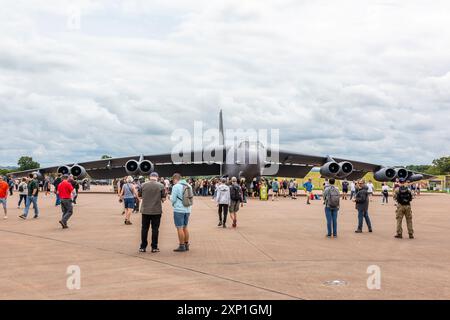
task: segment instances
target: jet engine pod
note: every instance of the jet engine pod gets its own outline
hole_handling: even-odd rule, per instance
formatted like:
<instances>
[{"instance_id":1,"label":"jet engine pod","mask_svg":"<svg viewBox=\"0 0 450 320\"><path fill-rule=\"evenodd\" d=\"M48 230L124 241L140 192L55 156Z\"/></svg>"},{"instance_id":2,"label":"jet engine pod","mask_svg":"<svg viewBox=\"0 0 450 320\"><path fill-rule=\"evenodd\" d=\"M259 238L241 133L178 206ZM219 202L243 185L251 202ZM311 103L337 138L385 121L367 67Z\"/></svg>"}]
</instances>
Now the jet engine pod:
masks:
<instances>
[{"instance_id":1,"label":"jet engine pod","mask_svg":"<svg viewBox=\"0 0 450 320\"><path fill-rule=\"evenodd\" d=\"M411 182L414 182L419 181L423 179L423 175L421 174L414 174L410 175L407 179Z\"/></svg>"},{"instance_id":2,"label":"jet engine pod","mask_svg":"<svg viewBox=\"0 0 450 320\"><path fill-rule=\"evenodd\" d=\"M134 160L130 160L126 163L125 167L125 171L126 169L127 174L132 176L138 174L139 172L139 165L138 161Z\"/></svg>"},{"instance_id":3,"label":"jet engine pod","mask_svg":"<svg viewBox=\"0 0 450 320\"><path fill-rule=\"evenodd\" d=\"M397 168L395 169L396 173L396 178L403 179L404 179L408 178L408 174L409 175L407 170L403 168Z\"/></svg>"},{"instance_id":4,"label":"jet engine pod","mask_svg":"<svg viewBox=\"0 0 450 320\"><path fill-rule=\"evenodd\" d=\"M87 174L85 168L79 165L74 165L70 170L71 174L78 179L82 180L82 179L86 178Z\"/></svg>"},{"instance_id":5,"label":"jet engine pod","mask_svg":"<svg viewBox=\"0 0 450 320\"><path fill-rule=\"evenodd\" d=\"M152 162L148 160L144 160L139 163L139 170L142 175L148 175L154 171L154 166Z\"/></svg>"},{"instance_id":6,"label":"jet engine pod","mask_svg":"<svg viewBox=\"0 0 450 320\"><path fill-rule=\"evenodd\" d=\"M353 171L353 166L350 162L346 161L339 163L340 169L336 176L339 178L344 178L350 175Z\"/></svg>"},{"instance_id":7,"label":"jet engine pod","mask_svg":"<svg viewBox=\"0 0 450 320\"><path fill-rule=\"evenodd\" d=\"M395 169L389 168L383 168L374 173L374 176L375 180L382 182L392 181L397 175L397 173Z\"/></svg>"},{"instance_id":8,"label":"jet engine pod","mask_svg":"<svg viewBox=\"0 0 450 320\"><path fill-rule=\"evenodd\" d=\"M36 175L38 180L41 181L45 180L44 179L44 177L41 172L37 171L31 173L34 175L32 176Z\"/></svg>"},{"instance_id":9,"label":"jet engine pod","mask_svg":"<svg viewBox=\"0 0 450 320\"><path fill-rule=\"evenodd\" d=\"M339 172L341 168L339 164L337 162L331 161L325 164L320 168L320 172L323 177L332 178L336 177Z\"/></svg>"},{"instance_id":10,"label":"jet engine pod","mask_svg":"<svg viewBox=\"0 0 450 320\"><path fill-rule=\"evenodd\" d=\"M67 166L62 166L58 168L57 171L58 174L67 175L69 175L71 172L71 168Z\"/></svg>"}]
</instances>

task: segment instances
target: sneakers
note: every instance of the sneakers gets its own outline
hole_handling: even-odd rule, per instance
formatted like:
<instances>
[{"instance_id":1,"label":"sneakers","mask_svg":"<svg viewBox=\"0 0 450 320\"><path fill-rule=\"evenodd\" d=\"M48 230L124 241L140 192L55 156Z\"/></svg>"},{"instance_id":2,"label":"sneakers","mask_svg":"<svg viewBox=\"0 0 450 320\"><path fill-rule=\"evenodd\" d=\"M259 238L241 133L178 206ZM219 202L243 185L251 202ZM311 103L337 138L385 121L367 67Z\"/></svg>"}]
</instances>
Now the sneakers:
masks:
<instances>
[{"instance_id":1,"label":"sneakers","mask_svg":"<svg viewBox=\"0 0 450 320\"><path fill-rule=\"evenodd\" d=\"M362 233L362 230L357 229L355 232L356 233Z\"/></svg>"},{"instance_id":2,"label":"sneakers","mask_svg":"<svg viewBox=\"0 0 450 320\"><path fill-rule=\"evenodd\" d=\"M38 217L40 216L36 215L32 218L35 219L40 218Z\"/></svg>"},{"instance_id":3,"label":"sneakers","mask_svg":"<svg viewBox=\"0 0 450 320\"><path fill-rule=\"evenodd\" d=\"M159 253L160 251L160 249L158 248L153 248L151 251L151 253Z\"/></svg>"},{"instance_id":4,"label":"sneakers","mask_svg":"<svg viewBox=\"0 0 450 320\"><path fill-rule=\"evenodd\" d=\"M414 239L414 235L412 234L410 234L409 237L409 239Z\"/></svg>"},{"instance_id":5,"label":"sneakers","mask_svg":"<svg viewBox=\"0 0 450 320\"><path fill-rule=\"evenodd\" d=\"M145 253L146 251L146 249L144 248L140 248L139 251L141 253ZM153 253L153 250L152 251Z\"/></svg>"},{"instance_id":6,"label":"sneakers","mask_svg":"<svg viewBox=\"0 0 450 320\"><path fill-rule=\"evenodd\" d=\"M25 215L21 215L18 217L24 220L26 220L27 217Z\"/></svg>"},{"instance_id":7,"label":"sneakers","mask_svg":"<svg viewBox=\"0 0 450 320\"><path fill-rule=\"evenodd\" d=\"M173 250L175 252L185 252L187 251L186 248L185 244L180 244L178 248Z\"/></svg>"},{"instance_id":8,"label":"sneakers","mask_svg":"<svg viewBox=\"0 0 450 320\"><path fill-rule=\"evenodd\" d=\"M125 220L124 223L126 225L132 225L131 221L127 220Z\"/></svg>"},{"instance_id":9,"label":"sneakers","mask_svg":"<svg viewBox=\"0 0 450 320\"><path fill-rule=\"evenodd\" d=\"M61 225L63 229L67 229L68 228L67 224L63 223L65 222L60 221L59 222Z\"/></svg>"},{"instance_id":10,"label":"sneakers","mask_svg":"<svg viewBox=\"0 0 450 320\"><path fill-rule=\"evenodd\" d=\"M369 229L369 233L372 233L374 231L371 229Z\"/></svg>"},{"instance_id":11,"label":"sneakers","mask_svg":"<svg viewBox=\"0 0 450 320\"><path fill-rule=\"evenodd\" d=\"M187 251L191 250L190 249L190 244L189 243L185 243L186 252Z\"/></svg>"},{"instance_id":12,"label":"sneakers","mask_svg":"<svg viewBox=\"0 0 450 320\"><path fill-rule=\"evenodd\" d=\"M218 227L221 227L222 226L222 222L219 222Z\"/></svg>"},{"instance_id":13,"label":"sneakers","mask_svg":"<svg viewBox=\"0 0 450 320\"><path fill-rule=\"evenodd\" d=\"M403 238L401 234L398 234L394 236L395 238L402 239Z\"/></svg>"}]
</instances>

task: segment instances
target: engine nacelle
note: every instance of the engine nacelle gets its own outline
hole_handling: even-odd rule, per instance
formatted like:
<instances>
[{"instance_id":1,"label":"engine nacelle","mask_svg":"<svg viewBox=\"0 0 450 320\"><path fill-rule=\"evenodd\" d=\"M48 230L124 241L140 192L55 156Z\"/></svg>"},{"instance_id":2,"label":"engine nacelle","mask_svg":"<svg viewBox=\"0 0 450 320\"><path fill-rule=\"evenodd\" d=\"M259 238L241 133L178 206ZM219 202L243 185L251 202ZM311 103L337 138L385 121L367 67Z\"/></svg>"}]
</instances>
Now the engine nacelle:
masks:
<instances>
[{"instance_id":1,"label":"engine nacelle","mask_svg":"<svg viewBox=\"0 0 450 320\"><path fill-rule=\"evenodd\" d=\"M135 160L129 160L125 165L125 169L128 175L132 176L136 175L140 172L139 167L139 162Z\"/></svg>"},{"instance_id":2,"label":"engine nacelle","mask_svg":"<svg viewBox=\"0 0 450 320\"><path fill-rule=\"evenodd\" d=\"M340 165L337 162L331 161L325 164L320 168L320 172L323 177L332 178L336 177L339 172L341 169Z\"/></svg>"},{"instance_id":3,"label":"engine nacelle","mask_svg":"<svg viewBox=\"0 0 450 320\"><path fill-rule=\"evenodd\" d=\"M44 179L44 177L41 172L37 171L31 173L34 175L32 176L36 175L38 180L41 181L45 180Z\"/></svg>"},{"instance_id":4,"label":"engine nacelle","mask_svg":"<svg viewBox=\"0 0 450 320\"><path fill-rule=\"evenodd\" d=\"M340 167L339 171L336 176L339 178L344 178L350 175L353 171L353 166L350 162L346 161L339 163L339 167Z\"/></svg>"},{"instance_id":5,"label":"engine nacelle","mask_svg":"<svg viewBox=\"0 0 450 320\"><path fill-rule=\"evenodd\" d=\"M391 181L396 178L397 174L396 170L391 168L382 168L374 173L374 176L375 180L382 182L386 182Z\"/></svg>"},{"instance_id":6,"label":"engine nacelle","mask_svg":"<svg viewBox=\"0 0 450 320\"><path fill-rule=\"evenodd\" d=\"M397 168L395 169L396 173L396 178L403 179L407 179L409 174L407 170L403 168Z\"/></svg>"},{"instance_id":7,"label":"engine nacelle","mask_svg":"<svg viewBox=\"0 0 450 320\"><path fill-rule=\"evenodd\" d=\"M139 170L142 175L148 175L154 171L154 166L152 162L148 160L144 160L139 163Z\"/></svg>"},{"instance_id":8,"label":"engine nacelle","mask_svg":"<svg viewBox=\"0 0 450 320\"><path fill-rule=\"evenodd\" d=\"M63 175L67 175L71 174L71 168L67 166L62 166L57 169L57 173Z\"/></svg>"},{"instance_id":9,"label":"engine nacelle","mask_svg":"<svg viewBox=\"0 0 450 320\"><path fill-rule=\"evenodd\" d=\"M411 182L414 182L422 180L424 178L422 174L414 174L410 175L407 179Z\"/></svg>"},{"instance_id":10,"label":"engine nacelle","mask_svg":"<svg viewBox=\"0 0 450 320\"><path fill-rule=\"evenodd\" d=\"M75 165L70 169L70 173L76 178L80 180L81 180L87 177L87 173L84 167L83 167L79 165Z\"/></svg>"}]
</instances>

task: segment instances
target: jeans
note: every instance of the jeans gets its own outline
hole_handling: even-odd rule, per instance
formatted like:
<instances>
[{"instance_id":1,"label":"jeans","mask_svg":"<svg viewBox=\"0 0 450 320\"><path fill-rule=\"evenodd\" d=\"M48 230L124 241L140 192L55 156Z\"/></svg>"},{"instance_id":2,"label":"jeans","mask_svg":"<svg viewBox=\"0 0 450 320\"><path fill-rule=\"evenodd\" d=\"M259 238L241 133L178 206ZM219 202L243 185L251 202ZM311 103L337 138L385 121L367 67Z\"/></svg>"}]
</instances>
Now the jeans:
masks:
<instances>
[{"instance_id":1,"label":"jeans","mask_svg":"<svg viewBox=\"0 0 450 320\"><path fill-rule=\"evenodd\" d=\"M152 232L152 241L151 245L152 249L157 249L158 245L159 229L162 215L161 214L157 215L150 215L142 214L142 218L141 239L141 249L146 249L148 245L148 234L150 226L151 224Z\"/></svg>"},{"instance_id":2,"label":"jeans","mask_svg":"<svg viewBox=\"0 0 450 320\"><path fill-rule=\"evenodd\" d=\"M21 193L20 198L18 203L18 207L20 207L22 203L22 200L26 206L27 195L25 194L22 195Z\"/></svg>"},{"instance_id":3,"label":"jeans","mask_svg":"<svg viewBox=\"0 0 450 320\"><path fill-rule=\"evenodd\" d=\"M387 193L383 193L382 203L388 203L389 194Z\"/></svg>"},{"instance_id":4,"label":"jeans","mask_svg":"<svg viewBox=\"0 0 450 320\"><path fill-rule=\"evenodd\" d=\"M363 220L365 220L369 230L372 230L372 227L370 218L367 210L363 209L358 209L358 230L362 230L363 228Z\"/></svg>"},{"instance_id":5,"label":"jeans","mask_svg":"<svg viewBox=\"0 0 450 320\"><path fill-rule=\"evenodd\" d=\"M33 203L34 210L36 218L39 214L39 211L37 201L38 201L38 197L34 196L28 196L26 200L26 206L23 213L24 216L27 217L31 203Z\"/></svg>"},{"instance_id":6,"label":"jeans","mask_svg":"<svg viewBox=\"0 0 450 320\"><path fill-rule=\"evenodd\" d=\"M223 223L224 224L226 224L227 218L228 213L229 205L225 204L219 204L218 213L219 217L219 221ZM223 213L223 219L222 216L222 211Z\"/></svg>"},{"instance_id":7,"label":"jeans","mask_svg":"<svg viewBox=\"0 0 450 320\"><path fill-rule=\"evenodd\" d=\"M57 206L61 205L61 200L58 193L57 195L56 193L56 199L55 206Z\"/></svg>"},{"instance_id":8,"label":"jeans","mask_svg":"<svg viewBox=\"0 0 450 320\"><path fill-rule=\"evenodd\" d=\"M327 231L328 231L327 235L330 236L333 234L333 236L337 236L337 218L339 209L337 208L331 208L327 207L326 206L325 211L327 222Z\"/></svg>"},{"instance_id":9,"label":"jeans","mask_svg":"<svg viewBox=\"0 0 450 320\"><path fill-rule=\"evenodd\" d=\"M67 224L68 220L69 220L73 213L73 204L71 199L62 199L61 202L62 215L62 219L61 221L65 224Z\"/></svg>"}]
</instances>

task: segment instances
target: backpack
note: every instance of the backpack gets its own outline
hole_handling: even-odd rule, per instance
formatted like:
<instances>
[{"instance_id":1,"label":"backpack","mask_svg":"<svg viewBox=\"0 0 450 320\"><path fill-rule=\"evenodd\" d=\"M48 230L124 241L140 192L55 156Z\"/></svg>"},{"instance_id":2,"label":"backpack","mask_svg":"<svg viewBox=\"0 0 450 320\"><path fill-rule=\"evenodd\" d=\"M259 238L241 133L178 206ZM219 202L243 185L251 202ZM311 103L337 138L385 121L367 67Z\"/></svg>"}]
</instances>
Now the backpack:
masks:
<instances>
[{"instance_id":1,"label":"backpack","mask_svg":"<svg viewBox=\"0 0 450 320\"><path fill-rule=\"evenodd\" d=\"M183 185L182 202L184 207L190 207L193 205L193 201L194 195L192 189L189 185Z\"/></svg>"},{"instance_id":2,"label":"backpack","mask_svg":"<svg viewBox=\"0 0 450 320\"><path fill-rule=\"evenodd\" d=\"M20 192L24 192L24 189L23 184L19 186L18 191Z\"/></svg>"},{"instance_id":3,"label":"backpack","mask_svg":"<svg viewBox=\"0 0 450 320\"><path fill-rule=\"evenodd\" d=\"M336 187L332 186L333 187L328 187L330 188L328 193L327 202L328 207L333 208L338 208L340 203L340 193L338 189Z\"/></svg>"},{"instance_id":4,"label":"backpack","mask_svg":"<svg viewBox=\"0 0 450 320\"><path fill-rule=\"evenodd\" d=\"M409 205L412 200L412 196L410 190L406 187L400 187L399 190L397 197L397 200L400 205Z\"/></svg>"},{"instance_id":5,"label":"backpack","mask_svg":"<svg viewBox=\"0 0 450 320\"><path fill-rule=\"evenodd\" d=\"M241 190L239 186L237 185L232 185L230 191L230 197L232 201L240 201L241 199L241 193L240 195Z\"/></svg>"}]
</instances>

